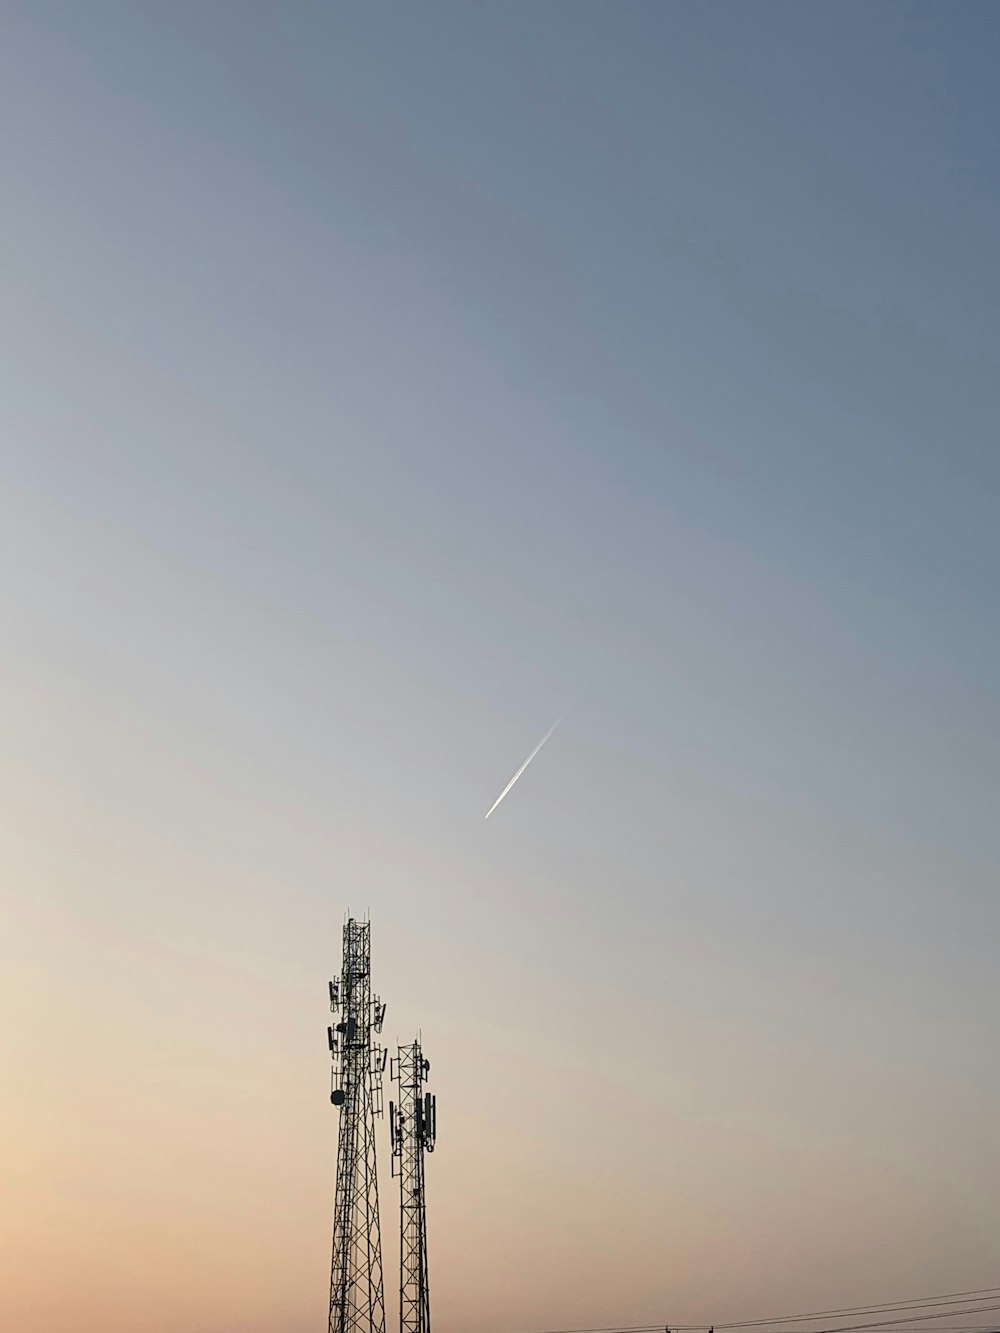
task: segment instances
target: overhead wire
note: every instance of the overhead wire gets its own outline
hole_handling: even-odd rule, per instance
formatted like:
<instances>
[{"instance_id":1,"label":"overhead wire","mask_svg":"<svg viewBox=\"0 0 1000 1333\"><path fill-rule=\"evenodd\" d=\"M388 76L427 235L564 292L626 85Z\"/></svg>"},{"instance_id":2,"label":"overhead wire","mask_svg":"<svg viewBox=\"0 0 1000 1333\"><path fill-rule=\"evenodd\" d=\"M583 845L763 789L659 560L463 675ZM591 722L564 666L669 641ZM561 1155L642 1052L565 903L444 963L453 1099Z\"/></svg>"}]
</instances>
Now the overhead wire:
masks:
<instances>
[{"instance_id":1,"label":"overhead wire","mask_svg":"<svg viewBox=\"0 0 1000 1333\"><path fill-rule=\"evenodd\" d=\"M911 1309L960 1303L966 1299L980 1297L984 1300L993 1295L1000 1299L1000 1286L990 1288L950 1293L937 1297L925 1297L859 1306L816 1311L799 1315L781 1316L717 1324L713 1326L717 1329L742 1328L800 1322L814 1319L894 1310Z\"/></svg>"},{"instance_id":2,"label":"overhead wire","mask_svg":"<svg viewBox=\"0 0 1000 1333\"><path fill-rule=\"evenodd\" d=\"M920 1315L908 1314L898 1319L850 1324L839 1324L834 1327L815 1331L815 1333L857 1333L857 1331L917 1324L926 1321L934 1321L948 1316L933 1312ZM948 1310L947 1315L978 1314L1000 1309L1000 1302L957 1311Z\"/></svg>"},{"instance_id":3,"label":"overhead wire","mask_svg":"<svg viewBox=\"0 0 1000 1333\"><path fill-rule=\"evenodd\" d=\"M924 1323L946 1318L989 1313L1000 1309L1000 1286L949 1293L934 1297L923 1297L851 1307L842 1307L800 1314L698 1325L662 1322L656 1324L544 1330L543 1333L705 1333L796 1324L825 1318L841 1320L856 1316L897 1313L906 1317L896 1320L871 1321L846 1324L840 1321L831 1329L813 1329L810 1333L859 1333L863 1330L892 1327L904 1333L904 1326ZM934 1329L929 1333L1000 1333L993 1325L955 1325ZM958 1310L949 1307L973 1301L967 1309Z\"/></svg>"}]
</instances>

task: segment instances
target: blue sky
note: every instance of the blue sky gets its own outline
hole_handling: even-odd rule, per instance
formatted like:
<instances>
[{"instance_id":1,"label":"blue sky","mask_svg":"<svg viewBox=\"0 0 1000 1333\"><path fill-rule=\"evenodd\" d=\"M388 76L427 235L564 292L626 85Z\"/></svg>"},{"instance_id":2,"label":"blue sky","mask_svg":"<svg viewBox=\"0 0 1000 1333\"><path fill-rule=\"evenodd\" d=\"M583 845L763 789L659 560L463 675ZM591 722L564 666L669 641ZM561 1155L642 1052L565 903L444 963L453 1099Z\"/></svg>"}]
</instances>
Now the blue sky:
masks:
<instances>
[{"instance_id":1,"label":"blue sky","mask_svg":"<svg viewBox=\"0 0 1000 1333\"><path fill-rule=\"evenodd\" d=\"M438 1154L442 1322L492 1328L663 1317L721 1319L706 1275L727 1263L730 1314L985 1284L996 1222L993 1133L1000 1087L982 1060L995 1025L990 973L997 931L998 526L996 7L986 4L216 4L9 4L0 56L4 279L2 449L3 715L12 994L59 995L80 955L118 962L71 999L81 1023L146 1068L120 1013L166 1003L178 1061L197 1039L210 1072L231 1047L235 978L249 966L263 1034L227 1090L155 1084L176 1108L258 1102L273 1065L285 1092L266 1125L298 1124L294 1157L260 1192L298 1219L278 1240L261 1220L262 1290L289 1289L281 1310L322 1308L334 1128L322 1103L322 986L336 966L343 910L369 908L402 1038L420 1022L463 1138ZM591 1209L566 1201L600 1112L584 1101L574 1135L535 1107L525 1060L557 1109L606 1076L611 1057L642 1114L682 1116L667 1136L639 1129L635 1164L594 1184ZM500 1280L525 1197L566 1251L548 1271L523 1236L521 1294ZM242 1284L219 1277L205 1331L250 1327ZM505 1152L493 1076L514 1085L532 1150ZM518 763L565 708L567 720L488 825L481 817ZM35 1123L34 1062L58 1016L39 1012L23 1060L25 1124ZM778 1176L792 1217L751 1227ZM611 1246L624 1280L591 1278L587 1255ZM94 1326L137 1329L132 1304L120 1324L95 1286ZM631 1197L642 1204L611 1240L598 1219ZM661 1250L651 1249L666 1197L684 1201ZM245 1178L265 1129L257 1121L233 1170ZM39 1310L29 1248L19 1311ZM213 1152L210 1126L170 1150ZM870 1246L892 1222L894 1243L873 1270ZM38 1252L69 1242L55 1221Z\"/></svg>"}]
</instances>

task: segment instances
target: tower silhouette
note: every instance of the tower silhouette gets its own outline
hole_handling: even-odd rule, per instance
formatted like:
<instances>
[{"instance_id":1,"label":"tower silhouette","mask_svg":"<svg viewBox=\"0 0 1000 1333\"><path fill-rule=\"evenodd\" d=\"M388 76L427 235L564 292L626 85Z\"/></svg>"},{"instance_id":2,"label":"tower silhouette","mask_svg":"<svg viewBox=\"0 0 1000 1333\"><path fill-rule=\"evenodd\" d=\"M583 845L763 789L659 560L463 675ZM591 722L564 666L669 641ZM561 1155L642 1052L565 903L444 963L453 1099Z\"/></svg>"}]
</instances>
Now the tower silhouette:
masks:
<instances>
[{"instance_id":1,"label":"tower silhouette","mask_svg":"<svg viewBox=\"0 0 1000 1333\"><path fill-rule=\"evenodd\" d=\"M400 1180L400 1333L430 1333L430 1309L428 1275L424 1154L434 1150L436 1135L436 1098L424 1090L424 1080L430 1068L418 1039L407 1045L399 1045L393 1071L398 1087L398 1105L390 1104L390 1132L393 1160L393 1172Z\"/></svg>"},{"instance_id":2,"label":"tower silhouette","mask_svg":"<svg viewBox=\"0 0 1000 1333\"><path fill-rule=\"evenodd\" d=\"M328 1333L385 1333L385 1319L374 1122L382 1113L382 1077L387 1055L373 1040L373 1035L381 1032L386 1006L370 993L370 922L348 918L343 931L343 960L341 976L330 984L330 1008L339 1019L327 1032L333 1064L331 1102L340 1108Z\"/></svg>"}]
</instances>

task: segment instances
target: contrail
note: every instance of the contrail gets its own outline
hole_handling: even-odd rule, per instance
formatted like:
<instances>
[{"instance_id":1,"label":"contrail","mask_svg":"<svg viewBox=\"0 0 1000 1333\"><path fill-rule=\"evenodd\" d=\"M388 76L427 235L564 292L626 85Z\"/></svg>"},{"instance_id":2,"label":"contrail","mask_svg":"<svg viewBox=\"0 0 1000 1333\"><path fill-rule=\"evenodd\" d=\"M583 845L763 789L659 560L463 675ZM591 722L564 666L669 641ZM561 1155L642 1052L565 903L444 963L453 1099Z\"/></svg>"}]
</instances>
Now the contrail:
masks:
<instances>
[{"instance_id":1,"label":"contrail","mask_svg":"<svg viewBox=\"0 0 1000 1333\"><path fill-rule=\"evenodd\" d=\"M562 716L560 716L518 769L487 812L483 819L488 818L499 805L556 729L562 720Z\"/></svg>"}]
</instances>

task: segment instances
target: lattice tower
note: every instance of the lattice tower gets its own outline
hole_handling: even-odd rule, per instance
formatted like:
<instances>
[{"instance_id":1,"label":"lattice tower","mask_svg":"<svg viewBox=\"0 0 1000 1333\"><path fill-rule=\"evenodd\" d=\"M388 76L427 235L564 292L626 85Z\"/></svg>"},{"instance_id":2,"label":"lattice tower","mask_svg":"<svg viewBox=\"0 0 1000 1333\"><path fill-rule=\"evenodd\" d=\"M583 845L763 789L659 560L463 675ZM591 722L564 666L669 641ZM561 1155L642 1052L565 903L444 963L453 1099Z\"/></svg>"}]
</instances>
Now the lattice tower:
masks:
<instances>
[{"instance_id":1,"label":"lattice tower","mask_svg":"<svg viewBox=\"0 0 1000 1333\"><path fill-rule=\"evenodd\" d=\"M393 1071L398 1087L398 1105L390 1104L390 1133L393 1157L393 1174L398 1176L400 1184L400 1333L430 1333L430 1308L428 1274L424 1154L434 1150L436 1135L436 1098L424 1090L424 1081L430 1067L422 1052L420 1040L399 1047Z\"/></svg>"},{"instance_id":2,"label":"lattice tower","mask_svg":"<svg viewBox=\"0 0 1000 1333\"><path fill-rule=\"evenodd\" d=\"M330 984L330 1008L339 1019L329 1030L329 1044L333 1061L331 1102L340 1108L328 1333L385 1333L385 1319L374 1122L382 1113L382 1076L387 1055L372 1039L381 1030L386 1007L370 991L370 922L351 919L344 926L342 974Z\"/></svg>"}]
</instances>

